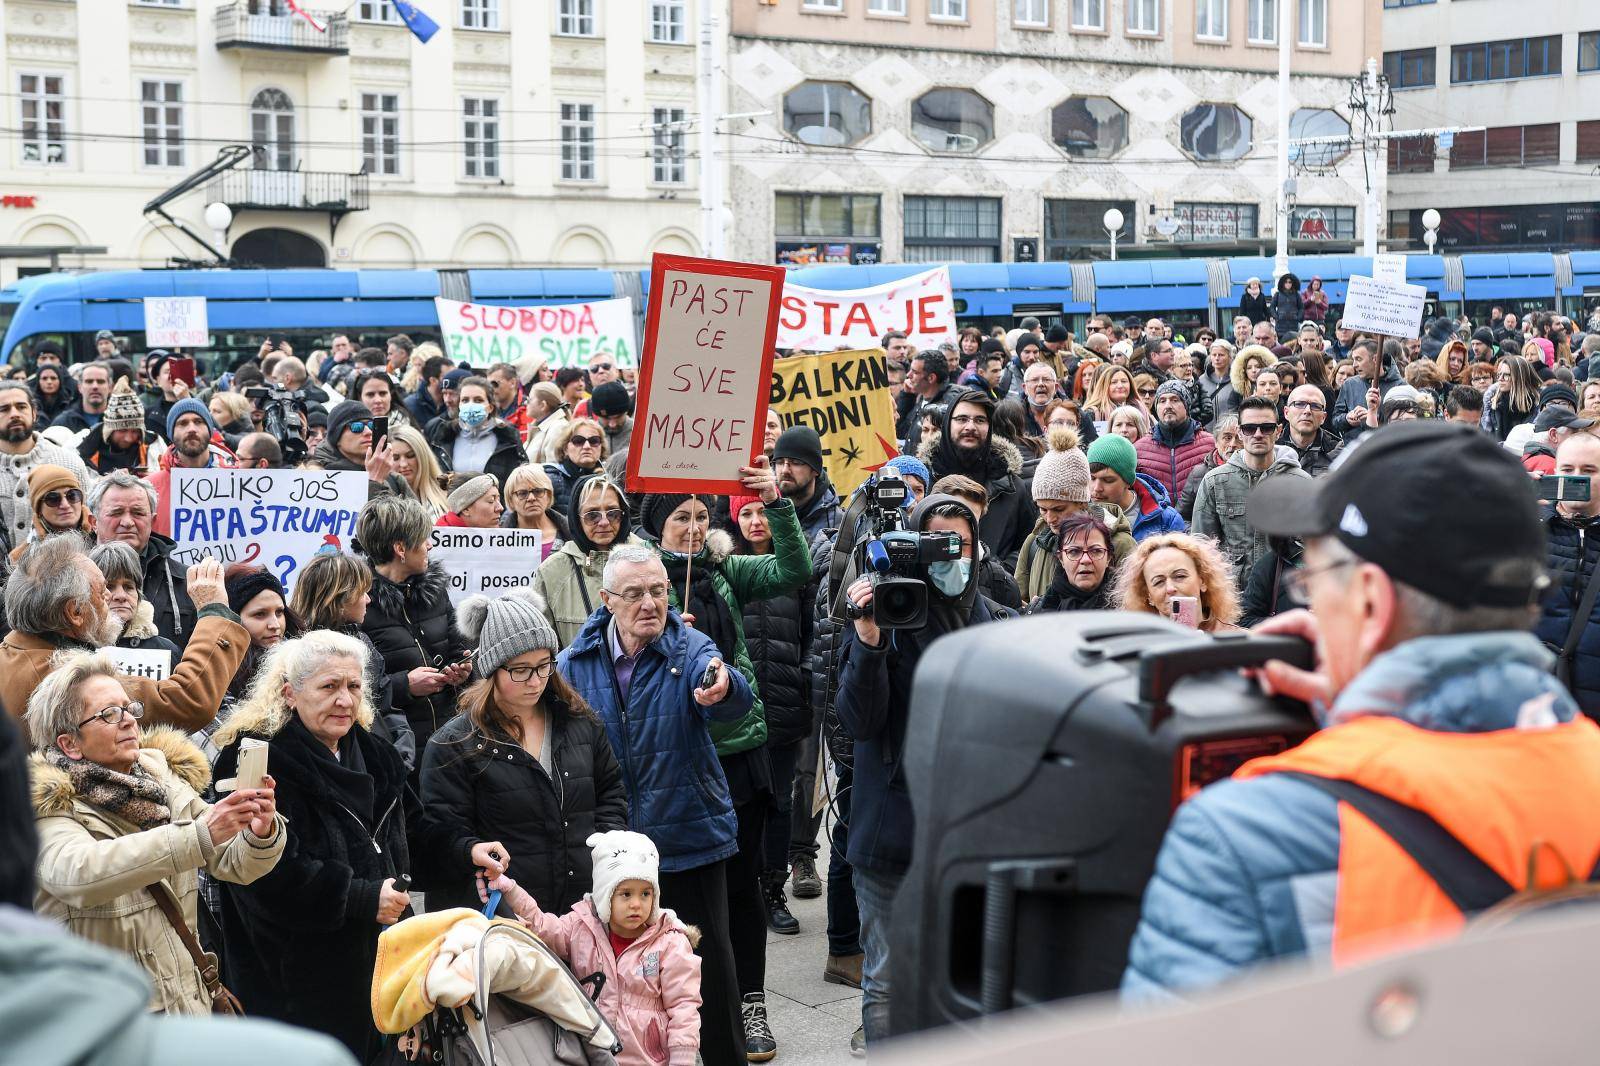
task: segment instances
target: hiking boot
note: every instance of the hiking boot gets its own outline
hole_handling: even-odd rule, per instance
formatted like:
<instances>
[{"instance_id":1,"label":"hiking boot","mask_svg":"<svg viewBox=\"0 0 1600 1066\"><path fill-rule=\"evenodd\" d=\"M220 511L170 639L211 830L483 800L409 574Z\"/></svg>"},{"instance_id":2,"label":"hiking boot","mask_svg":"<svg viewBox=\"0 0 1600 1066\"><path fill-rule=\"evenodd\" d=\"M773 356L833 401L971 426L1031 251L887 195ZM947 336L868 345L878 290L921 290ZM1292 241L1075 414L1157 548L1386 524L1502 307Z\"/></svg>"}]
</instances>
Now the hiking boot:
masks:
<instances>
[{"instance_id":1,"label":"hiking boot","mask_svg":"<svg viewBox=\"0 0 1600 1066\"><path fill-rule=\"evenodd\" d=\"M851 955L828 955L823 977L824 982L848 986L859 990L862 986L862 973L864 954L858 953Z\"/></svg>"},{"instance_id":2,"label":"hiking boot","mask_svg":"<svg viewBox=\"0 0 1600 1066\"><path fill-rule=\"evenodd\" d=\"M766 1006L764 993L757 992L744 995L742 1003L742 1016L748 1062L767 1062L777 1055L777 1045L767 1020Z\"/></svg>"},{"instance_id":3,"label":"hiking boot","mask_svg":"<svg viewBox=\"0 0 1600 1066\"><path fill-rule=\"evenodd\" d=\"M764 886L764 900L768 927L775 933L786 935L798 934L801 925L788 908L783 886L785 878L782 871L778 871L775 876L767 876Z\"/></svg>"},{"instance_id":4,"label":"hiking boot","mask_svg":"<svg viewBox=\"0 0 1600 1066\"><path fill-rule=\"evenodd\" d=\"M823 891L823 884L818 875L815 860L809 855L795 856L792 862L792 890L796 899L810 899L819 898Z\"/></svg>"},{"instance_id":5,"label":"hiking boot","mask_svg":"<svg viewBox=\"0 0 1600 1066\"><path fill-rule=\"evenodd\" d=\"M867 1054L866 1040L863 1026L858 1026L857 1030L851 1036L849 1045L851 1056L855 1058L865 1058Z\"/></svg>"}]
</instances>

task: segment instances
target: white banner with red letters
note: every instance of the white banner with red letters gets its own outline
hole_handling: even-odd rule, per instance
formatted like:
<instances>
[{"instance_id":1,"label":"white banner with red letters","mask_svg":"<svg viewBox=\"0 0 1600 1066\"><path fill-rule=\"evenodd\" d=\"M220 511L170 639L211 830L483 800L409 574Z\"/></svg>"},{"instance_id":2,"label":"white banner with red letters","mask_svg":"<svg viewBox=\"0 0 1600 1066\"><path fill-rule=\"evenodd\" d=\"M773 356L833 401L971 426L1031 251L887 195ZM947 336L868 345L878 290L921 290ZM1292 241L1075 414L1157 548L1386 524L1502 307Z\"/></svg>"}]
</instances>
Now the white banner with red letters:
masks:
<instances>
[{"instance_id":1,"label":"white banner with red letters","mask_svg":"<svg viewBox=\"0 0 1600 1066\"><path fill-rule=\"evenodd\" d=\"M942 341L955 341L957 329L948 267L942 266L883 285L853 290L823 290L785 283L776 344L781 348L803 351L831 351L839 348L868 349L879 347L883 335L891 331L904 332L914 349L936 348Z\"/></svg>"}]
</instances>

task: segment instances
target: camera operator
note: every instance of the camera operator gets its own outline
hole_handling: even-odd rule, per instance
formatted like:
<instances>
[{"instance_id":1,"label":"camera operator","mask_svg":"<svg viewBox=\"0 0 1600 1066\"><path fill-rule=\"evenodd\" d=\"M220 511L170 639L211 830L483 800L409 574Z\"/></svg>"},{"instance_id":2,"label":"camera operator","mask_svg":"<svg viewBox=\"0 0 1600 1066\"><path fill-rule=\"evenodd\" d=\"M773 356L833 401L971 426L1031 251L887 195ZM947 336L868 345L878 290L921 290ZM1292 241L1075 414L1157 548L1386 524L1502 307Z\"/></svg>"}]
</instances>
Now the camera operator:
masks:
<instances>
[{"instance_id":1,"label":"camera operator","mask_svg":"<svg viewBox=\"0 0 1600 1066\"><path fill-rule=\"evenodd\" d=\"M1600 716L1600 604L1600 595L1589 595L1589 586L1600 581L1600 537L1596 537L1596 518L1600 516L1600 436L1581 430L1562 440L1555 454L1555 475L1589 479L1590 491L1588 500L1546 504L1543 518L1548 544L1546 564L1553 584L1543 603L1535 634L1559 655L1558 676L1564 678L1582 710L1592 717ZM1589 609L1581 612L1586 601Z\"/></svg>"},{"instance_id":2,"label":"camera operator","mask_svg":"<svg viewBox=\"0 0 1600 1066\"><path fill-rule=\"evenodd\" d=\"M915 670L927 647L941 635L1012 614L979 594L975 558L977 521L965 503L950 495L930 495L912 511L907 524L912 531L956 534L961 540L961 557L928 564L925 576L929 601L927 621L923 628L884 631L873 616L874 586L870 576L859 577L846 591L854 621L854 636L843 646L835 708L844 732L855 740L853 794L847 855L852 871L861 920L863 959L863 1024L868 1045L889 1035L890 969L888 927L893 900L909 864L914 821L901 764Z\"/></svg>"},{"instance_id":3,"label":"camera operator","mask_svg":"<svg viewBox=\"0 0 1600 1066\"><path fill-rule=\"evenodd\" d=\"M1303 538L1305 567L1288 578L1292 598L1312 608L1272 618L1256 630L1315 641L1318 665L1311 672L1270 661L1259 673L1267 690L1309 704L1323 727L1297 748L1249 763L1179 807L1163 842L1122 983L1125 997L1149 1000L1223 982L1268 961L1303 955L1340 966L1460 931L1464 919L1501 894L1460 892L1462 864L1491 882L1547 890L1588 875L1600 845L1600 732L1549 671L1553 658L1530 631L1544 584L1545 545L1533 484L1512 455L1481 432L1431 419L1379 428L1323 479L1275 478L1248 499L1248 521L1269 536ZM1400 841L1409 837L1424 844L1437 882Z\"/></svg>"}]
</instances>

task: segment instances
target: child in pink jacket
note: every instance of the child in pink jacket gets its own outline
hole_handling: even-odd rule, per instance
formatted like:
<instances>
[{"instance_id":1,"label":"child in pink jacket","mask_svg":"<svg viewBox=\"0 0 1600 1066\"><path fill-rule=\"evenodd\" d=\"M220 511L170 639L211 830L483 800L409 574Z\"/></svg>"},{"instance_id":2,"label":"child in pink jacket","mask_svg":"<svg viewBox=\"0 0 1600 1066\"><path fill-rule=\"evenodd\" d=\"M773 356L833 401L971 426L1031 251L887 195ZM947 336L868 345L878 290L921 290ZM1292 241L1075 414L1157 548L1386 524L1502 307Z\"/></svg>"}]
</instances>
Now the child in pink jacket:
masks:
<instances>
[{"instance_id":1,"label":"child in pink jacket","mask_svg":"<svg viewBox=\"0 0 1600 1066\"><path fill-rule=\"evenodd\" d=\"M617 1061L624 1066L693 1066L700 1044L701 960L694 952L699 930L681 923L672 911L659 909L658 853L653 843L641 834L622 830L592 834L586 841L593 851L593 891L560 918L544 912L530 895L504 874L488 883L488 888L500 890L518 918L567 961L572 972L581 979L600 971L606 978L597 1005L616 1031L624 1048Z\"/></svg>"}]
</instances>

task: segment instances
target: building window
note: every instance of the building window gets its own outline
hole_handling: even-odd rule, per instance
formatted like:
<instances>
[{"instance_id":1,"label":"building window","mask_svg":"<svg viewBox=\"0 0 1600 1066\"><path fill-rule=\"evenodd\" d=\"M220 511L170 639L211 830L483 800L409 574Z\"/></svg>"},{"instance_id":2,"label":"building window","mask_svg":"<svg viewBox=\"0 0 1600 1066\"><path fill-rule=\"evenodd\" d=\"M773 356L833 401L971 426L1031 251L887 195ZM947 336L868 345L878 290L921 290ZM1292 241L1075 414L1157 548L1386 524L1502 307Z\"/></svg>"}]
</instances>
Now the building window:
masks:
<instances>
[{"instance_id":1,"label":"building window","mask_svg":"<svg viewBox=\"0 0 1600 1066\"><path fill-rule=\"evenodd\" d=\"M868 0L867 9L869 14L885 16L907 17L907 0Z\"/></svg>"},{"instance_id":2,"label":"building window","mask_svg":"<svg viewBox=\"0 0 1600 1066\"><path fill-rule=\"evenodd\" d=\"M971 153L993 138L993 106L979 94L967 89L934 89L917 98L912 104L911 115L914 138L932 152Z\"/></svg>"},{"instance_id":3,"label":"building window","mask_svg":"<svg viewBox=\"0 0 1600 1066\"><path fill-rule=\"evenodd\" d=\"M460 27L468 29L491 30L500 30L500 0L460 0Z\"/></svg>"},{"instance_id":4,"label":"building window","mask_svg":"<svg viewBox=\"0 0 1600 1066\"><path fill-rule=\"evenodd\" d=\"M1391 88L1395 90L1435 86L1436 80L1436 50L1433 47L1384 53L1384 70Z\"/></svg>"},{"instance_id":5,"label":"building window","mask_svg":"<svg viewBox=\"0 0 1600 1066\"><path fill-rule=\"evenodd\" d=\"M558 0L558 35L591 37L596 35L595 0Z\"/></svg>"},{"instance_id":6,"label":"building window","mask_svg":"<svg viewBox=\"0 0 1600 1066\"><path fill-rule=\"evenodd\" d=\"M1383 7L1389 9L1409 7L1435 3L1438 0L1384 0Z\"/></svg>"},{"instance_id":7,"label":"building window","mask_svg":"<svg viewBox=\"0 0 1600 1066\"><path fill-rule=\"evenodd\" d=\"M987 198L907 196L904 201L905 257L908 262L952 261L957 262L999 262L1001 258L1000 235L1000 200Z\"/></svg>"},{"instance_id":8,"label":"building window","mask_svg":"<svg viewBox=\"0 0 1600 1066\"><path fill-rule=\"evenodd\" d=\"M653 181L658 184L681 184L685 182L684 124L686 112L681 108L654 108L653 113L653 143L652 147Z\"/></svg>"},{"instance_id":9,"label":"building window","mask_svg":"<svg viewBox=\"0 0 1600 1066\"><path fill-rule=\"evenodd\" d=\"M1577 68L1579 73L1600 70L1600 31L1587 31L1579 34L1578 43L1578 55Z\"/></svg>"},{"instance_id":10,"label":"building window","mask_svg":"<svg viewBox=\"0 0 1600 1066\"><path fill-rule=\"evenodd\" d=\"M1045 203L1044 258L1048 261L1064 261L1088 258L1104 258L1108 253L1110 239L1103 222L1106 211L1114 207L1122 213L1124 222L1116 237L1120 245L1133 243L1136 212L1134 201L1047 199Z\"/></svg>"},{"instance_id":11,"label":"building window","mask_svg":"<svg viewBox=\"0 0 1600 1066\"><path fill-rule=\"evenodd\" d=\"M1160 31L1160 0L1126 0L1126 29L1128 33L1140 35L1157 35Z\"/></svg>"},{"instance_id":12,"label":"building window","mask_svg":"<svg viewBox=\"0 0 1600 1066\"><path fill-rule=\"evenodd\" d=\"M1321 169L1334 166L1350 152L1350 125L1335 110L1319 108L1300 108L1292 114L1289 130L1291 143L1289 151L1291 163L1311 169ZM1341 138L1338 142L1296 145L1295 140Z\"/></svg>"},{"instance_id":13,"label":"building window","mask_svg":"<svg viewBox=\"0 0 1600 1066\"><path fill-rule=\"evenodd\" d=\"M1390 174L1409 173L1433 173L1436 144L1434 136L1410 138L1394 138L1387 140L1387 169Z\"/></svg>"},{"instance_id":14,"label":"building window","mask_svg":"<svg viewBox=\"0 0 1600 1066\"><path fill-rule=\"evenodd\" d=\"M253 147L259 150L254 155L254 168L285 171L295 169L295 118L293 104L285 93L278 89L268 88L257 93L251 103L251 139Z\"/></svg>"},{"instance_id":15,"label":"building window","mask_svg":"<svg viewBox=\"0 0 1600 1066\"><path fill-rule=\"evenodd\" d=\"M823 147L841 147L855 142L871 133L871 104L868 98L850 85L836 82L805 82L784 95L784 125L787 132L803 143Z\"/></svg>"},{"instance_id":16,"label":"building window","mask_svg":"<svg viewBox=\"0 0 1600 1066\"><path fill-rule=\"evenodd\" d=\"M1600 162L1600 120L1587 120L1576 122L1576 162Z\"/></svg>"},{"instance_id":17,"label":"building window","mask_svg":"<svg viewBox=\"0 0 1600 1066\"><path fill-rule=\"evenodd\" d=\"M1228 36L1228 0L1196 0L1196 35L1198 39L1225 41Z\"/></svg>"},{"instance_id":18,"label":"building window","mask_svg":"<svg viewBox=\"0 0 1600 1066\"><path fill-rule=\"evenodd\" d=\"M1249 17L1248 38L1251 43L1272 44L1277 43L1277 22L1278 0L1249 0Z\"/></svg>"},{"instance_id":19,"label":"building window","mask_svg":"<svg viewBox=\"0 0 1600 1066\"><path fill-rule=\"evenodd\" d=\"M22 162L62 166L68 160L65 139L65 80L64 75L20 73L18 77Z\"/></svg>"},{"instance_id":20,"label":"building window","mask_svg":"<svg viewBox=\"0 0 1600 1066\"><path fill-rule=\"evenodd\" d=\"M657 0L650 5L650 17L651 21L650 40L655 43L680 44L687 43L686 12L686 0Z\"/></svg>"},{"instance_id":21,"label":"building window","mask_svg":"<svg viewBox=\"0 0 1600 1066\"><path fill-rule=\"evenodd\" d=\"M1047 28L1049 24L1049 0L1014 0L1013 20L1015 25L1036 28Z\"/></svg>"},{"instance_id":22,"label":"building window","mask_svg":"<svg viewBox=\"0 0 1600 1066\"><path fill-rule=\"evenodd\" d=\"M877 195L780 192L775 195L774 205L776 250L776 261L785 265L802 266L820 263L872 264L881 261L880 200Z\"/></svg>"},{"instance_id":23,"label":"building window","mask_svg":"<svg viewBox=\"0 0 1600 1066\"><path fill-rule=\"evenodd\" d=\"M1104 0L1071 0L1071 20L1073 29L1084 30L1104 31L1106 27L1104 12Z\"/></svg>"},{"instance_id":24,"label":"building window","mask_svg":"<svg viewBox=\"0 0 1600 1066\"><path fill-rule=\"evenodd\" d=\"M1547 251L1552 248L1593 248L1600 245L1600 206L1591 201L1518 206L1512 205L1440 209L1439 248L1449 252L1469 251L1475 248L1492 249L1532 248ZM1391 212L1391 234L1408 237L1414 246L1420 243L1422 209L1409 212ZM1405 217L1404 224L1396 226L1397 216Z\"/></svg>"},{"instance_id":25,"label":"building window","mask_svg":"<svg viewBox=\"0 0 1600 1066\"><path fill-rule=\"evenodd\" d=\"M1516 39L1456 46L1452 48L1451 83L1465 83L1504 80L1559 74L1561 67L1561 36L1553 35L1538 38Z\"/></svg>"},{"instance_id":26,"label":"building window","mask_svg":"<svg viewBox=\"0 0 1600 1066\"><path fill-rule=\"evenodd\" d=\"M1180 242L1206 242L1223 243L1257 238L1258 206L1253 204L1201 203L1181 203L1174 204L1174 218L1180 225L1174 239Z\"/></svg>"},{"instance_id":27,"label":"building window","mask_svg":"<svg viewBox=\"0 0 1600 1066\"><path fill-rule=\"evenodd\" d=\"M1109 158L1123 149L1128 144L1128 112L1110 98L1101 96L1082 96L1071 98L1052 109L1052 138L1055 144L1070 155L1081 158Z\"/></svg>"},{"instance_id":28,"label":"building window","mask_svg":"<svg viewBox=\"0 0 1600 1066\"><path fill-rule=\"evenodd\" d=\"M1248 115L1232 105L1207 103L1197 106L1183 116L1180 126L1180 141L1182 149L1196 160L1204 162L1233 161L1244 157L1251 149L1252 121Z\"/></svg>"},{"instance_id":29,"label":"building window","mask_svg":"<svg viewBox=\"0 0 1600 1066\"><path fill-rule=\"evenodd\" d=\"M593 182L596 178L596 164L594 105L589 103L561 103L560 108L561 163L561 177L563 181Z\"/></svg>"},{"instance_id":30,"label":"building window","mask_svg":"<svg viewBox=\"0 0 1600 1066\"><path fill-rule=\"evenodd\" d=\"M1299 0L1298 43L1301 47L1326 48L1328 43L1327 34L1327 0Z\"/></svg>"},{"instance_id":31,"label":"building window","mask_svg":"<svg viewBox=\"0 0 1600 1066\"><path fill-rule=\"evenodd\" d=\"M364 173L391 177L400 174L400 151L399 147L400 119L399 95L387 93L361 93L361 130Z\"/></svg>"},{"instance_id":32,"label":"building window","mask_svg":"<svg viewBox=\"0 0 1600 1066\"><path fill-rule=\"evenodd\" d=\"M171 81L142 81L141 86L141 117L144 165L148 167L179 167L185 164L183 131L182 83Z\"/></svg>"},{"instance_id":33,"label":"building window","mask_svg":"<svg viewBox=\"0 0 1600 1066\"><path fill-rule=\"evenodd\" d=\"M966 21L968 16L967 9L967 0L929 0L928 16L930 20L943 21Z\"/></svg>"},{"instance_id":34,"label":"building window","mask_svg":"<svg viewBox=\"0 0 1600 1066\"><path fill-rule=\"evenodd\" d=\"M802 10L819 11L834 13L842 12L842 0L803 0Z\"/></svg>"},{"instance_id":35,"label":"building window","mask_svg":"<svg viewBox=\"0 0 1600 1066\"><path fill-rule=\"evenodd\" d=\"M1538 125L1497 127L1455 134L1450 150L1450 170L1490 167L1510 167L1559 162L1559 122Z\"/></svg>"},{"instance_id":36,"label":"building window","mask_svg":"<svg viewBox=\"0 0 1600 1066\"><path fill-rule=\"evenodd\" d=\"M464 157L464 172L466 177L478 179L497 179L501 176L499 100L492 98L470 98L464 98L462 106Z\"/></svg>"},{"instance_id":37,"label":"building window","mask_svg":"<svg viewBox=\"0 0 1600 1066\"><path fill-rule=\"evenodd\" d=\"M404 24L398 12L388 0L358 0L355 11L356 21L396 24Z\"/></svg>"},{"instance_id":38,"label":"building window","mask_svg":"<svg viewBox=\"0 0 1600 1066\"><path fill-rule=\"evenodd\" d=\"M1356 237L1356 208L1348 206L1296 206L1290 210L1290 237L1294 240L1354 241Z\"/></svg>"}]
</instances>

